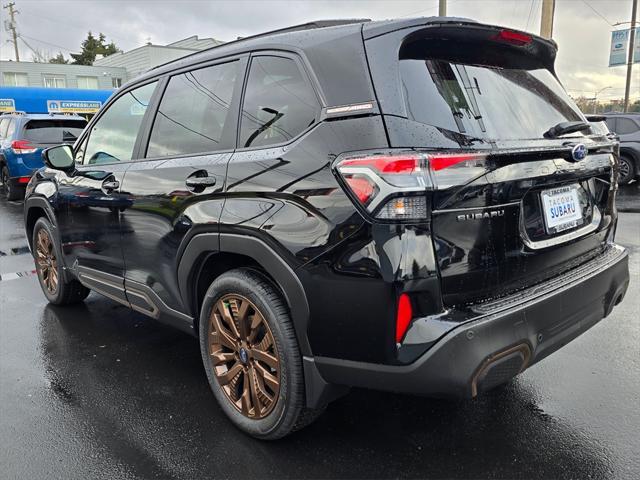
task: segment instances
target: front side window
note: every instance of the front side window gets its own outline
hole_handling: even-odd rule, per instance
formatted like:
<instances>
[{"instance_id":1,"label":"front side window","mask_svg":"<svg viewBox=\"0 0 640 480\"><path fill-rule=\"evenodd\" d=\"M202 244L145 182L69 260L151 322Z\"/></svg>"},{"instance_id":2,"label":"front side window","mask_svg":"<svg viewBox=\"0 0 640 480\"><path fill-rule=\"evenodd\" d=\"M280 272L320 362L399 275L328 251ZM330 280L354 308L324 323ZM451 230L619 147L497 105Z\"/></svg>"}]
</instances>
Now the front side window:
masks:
<instances>
[{"instance_id":1,"label":"front side window","mask_svg":"<svg viewBox=\"0 0 640 480\"><path fill-rule=\"evenodd\" d=\"M98 89L98 78L93 76L77 76L78 89Z\"/></svg>"},{"instance_id":2,"label":"front side window","mask_svg":"<svg viewBox=\"0 0 640 480\"><path fill-rule=\"evenodd\" d=\"M6 86L28 86L28 78L26 73L16 72L3 72L3 81Z\"/></svg>"},{"instance_id":3,"label":"front side window","mask_svg":"<svg viewBox=\"0 0 640 480\"><path fill-rule=\"evenodd\" d=\"M100 164L131 160L136 139L146 111L157 82L153 82L128 92L115 100L98 120L89 133L89 139L84 152L83 164Z\"/></svg>"},{"instance_id":4,"label":"front side window","mask_svg":"<svg viewBox=\"0 0 640 480\"><path fill-rule=\"evenodd\" d=\"M50 76L46 75L48 76L44 76L44 87L49 88L66 88L66 78L61 76Z\"/></svg>"},{"instance_id":5,"label":"front side window","mask_svg":"<svg viewBox=\"0 0 640 480\"><path fill-rule=\"evenodd\" d=\"M252 59L242 111L240 141L242 147L275 145L289 141L316 122L320 106L315 93L295 61L289 58L270 56L259 56Z\"/></svg>"},{"instance_id":6,"label":"front side window","mask_svg":"<svg viewBox=\"0 0 640 480\"><path fill-rule=\"evenodd\" d=\"M146 156L152 158L176 155L201 153L215 151L221 149L222 134L229 118L230 106L238 70L238 62L234 61L189 72L172 77L163 95L155 119Z\"/></svg>"}]
</instances>

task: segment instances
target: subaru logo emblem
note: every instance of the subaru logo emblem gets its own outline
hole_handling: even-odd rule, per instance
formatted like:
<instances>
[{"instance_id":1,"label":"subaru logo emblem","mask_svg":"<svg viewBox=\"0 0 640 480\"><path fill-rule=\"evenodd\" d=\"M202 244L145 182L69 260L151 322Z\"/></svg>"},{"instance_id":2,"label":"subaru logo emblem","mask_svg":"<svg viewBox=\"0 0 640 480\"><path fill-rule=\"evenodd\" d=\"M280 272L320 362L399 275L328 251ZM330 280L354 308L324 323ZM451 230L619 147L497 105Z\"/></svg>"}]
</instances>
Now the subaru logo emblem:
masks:
<instances>
[{"instance_id":1,"label":"subaru logo emblem","mask_svg":"<svg viewBox=\"0 0 640 480\"><path fill-rule=\"evenodd\" d=\"M571 154L573 161L580 161L584 159L587 155L587 149L584 144L576 144L572 149Z\"/></svg>"},{"instance_id":2,"label":"subaru logo emblem","mask_svg":"<svg viewBox=\"0 0 640 480\"><path fill-rule=\"evenodd\" d=\"M241 348L239 353L240 359L242 363L247 363L248 359L248 353L245 348Z\"/></svg>"}]
</instances>

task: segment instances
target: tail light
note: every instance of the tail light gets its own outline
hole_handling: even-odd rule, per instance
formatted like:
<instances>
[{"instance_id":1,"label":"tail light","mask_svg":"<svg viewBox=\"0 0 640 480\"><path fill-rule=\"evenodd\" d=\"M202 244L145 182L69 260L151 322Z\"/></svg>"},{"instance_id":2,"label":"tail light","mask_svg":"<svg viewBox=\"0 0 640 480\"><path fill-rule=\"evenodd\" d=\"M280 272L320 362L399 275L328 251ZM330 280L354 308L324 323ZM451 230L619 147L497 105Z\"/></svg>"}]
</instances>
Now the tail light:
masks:
<instances>
[{"instance_id":1,"label":"tail light","mask_svg":"<svg viewBox=\"0 0 640 480\"><path fill-rule=\"evenodd\" d=\"M366 210L368 214L379 220L390 221L422 220L428 217L427 192L440 189L445 189L455 185L462 185L485 173L485 164L486 156L481 154L455 153L424 153L410 151L406 152L356 154L339 158L335 167L358 206Z\"/></svg>"},{"instance_id":2,"label":"tail light","mask_svg":"<svg viewBox=\"0 0 640 480\"><path fill-rule=\"evenodd\" d=\"M11 144L11 148L15 154L28 154L37 152L37 147L33 146L28 140L14 140Z\"/></svg>"}]
</instances>

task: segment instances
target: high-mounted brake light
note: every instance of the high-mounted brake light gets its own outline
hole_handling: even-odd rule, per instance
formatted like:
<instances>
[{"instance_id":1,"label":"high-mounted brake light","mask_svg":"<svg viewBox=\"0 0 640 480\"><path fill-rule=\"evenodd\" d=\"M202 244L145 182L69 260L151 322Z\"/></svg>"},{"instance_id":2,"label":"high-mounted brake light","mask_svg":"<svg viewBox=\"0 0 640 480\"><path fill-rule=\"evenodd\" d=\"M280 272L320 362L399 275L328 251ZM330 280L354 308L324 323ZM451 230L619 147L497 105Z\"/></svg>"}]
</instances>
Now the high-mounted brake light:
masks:
<instances>
[{"instance_id":1,"label":"high-mounted brake light","mask_svg":"<svg viewBox=\"0 0 640 480\"><path fill-rule=\"evenodd\" d=\"M408 294L402 293L398 300L396 316L396 328L395 335L396 343L400 343L407 331L413 316L412 306Z\"/></svg>"},{"instance_id":2,"label":"high-mounted brake light","mask_svg":"<svg viewBox=\"0 0 640 480\"><path fill-rule=\"evenodd\" d=\"M11 148L15 154L27 154L36 152L37 148L32 145L28 140L14 140L11 144Z\"/></svg>"},{"instance_id":3,"label":"high-mounted brake light","mask_svg":"<svg viewBox=\"0 0 640 480\"><path fill-rule=\"evenodd\" d=\"M520 32L509 30L503 29L498 33L490 38L493 40L518 46L522 46L530 44L532 42L532 38L530 35Z\"/></svg>"}]
</instances>

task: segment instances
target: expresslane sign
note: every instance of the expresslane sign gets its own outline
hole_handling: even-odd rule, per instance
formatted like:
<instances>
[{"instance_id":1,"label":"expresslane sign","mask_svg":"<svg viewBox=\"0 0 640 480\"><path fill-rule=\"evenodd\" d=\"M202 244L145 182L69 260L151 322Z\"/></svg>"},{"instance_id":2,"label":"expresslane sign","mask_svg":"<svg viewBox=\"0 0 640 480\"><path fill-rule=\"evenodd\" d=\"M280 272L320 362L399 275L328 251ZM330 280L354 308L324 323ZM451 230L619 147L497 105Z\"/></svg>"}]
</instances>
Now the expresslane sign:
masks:
<instances>
[{"instance_id":1,"label":"expresslane sign","mask_svg":"<svg viewBox=\"0 0 640 480\"><path fill-rule=\"evenodd\" d=\"M0 99L0 112L12 112L16 110L15 107L15 103L14 99Z\"/></svg>"},{"instance_id":2,"label":"expresslane sign","mask_svg":"<svg viewBox=\"0 0 640 480\"><path fill-rule=\"evenodd\" d=\"M47 109L49 113L73 113L94 114L101 108L102 102L98 101L54 100L47 100Z\"/></svg>"}]
</instances>

